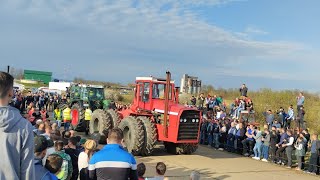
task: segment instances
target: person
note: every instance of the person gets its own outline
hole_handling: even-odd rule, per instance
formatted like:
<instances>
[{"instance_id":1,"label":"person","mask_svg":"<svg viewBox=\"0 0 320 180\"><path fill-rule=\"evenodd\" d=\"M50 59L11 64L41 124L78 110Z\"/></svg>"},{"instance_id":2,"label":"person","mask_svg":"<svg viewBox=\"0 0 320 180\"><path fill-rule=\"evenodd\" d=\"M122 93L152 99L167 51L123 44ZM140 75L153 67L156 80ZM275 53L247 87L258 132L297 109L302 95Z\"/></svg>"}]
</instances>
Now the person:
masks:
<instances>
[{"instance_id":1,"label":"person","mask_svg":"<svg viewBox=\"0 0 320 180\"><path fill-rule=\"evenodd\" d=\"M284 147L286 152L288 162L287 163L287 168L292 168L292 157L293 147L294 139L293 135L292 130L288 130L287 132L288 138L287 137L286 142L288 143L282 144L282 147Z\"/></svg>"},{"instance_id":2,"label":"person","mask_svg":"<svg viewBox=\"0 0 320 180\"><path fill-rule=\"evenodd\" d=\"M65 146L67 146L69 142L70 137L71 139L71 135L70 131L65 131L62 135L62 140Z\"/></svg>"},{"instance_id":3,"label":"person","mask_svg":"<svg viewBox=\"0 0 320 180\"><path fill-rule=\"evenodd\" d=\"M273 126L270 133L270 143L269 150L271 162L275 163L276 161L276 156L277 146L276 146L279 142L279 134L278 134L275 126Z\"/></svg>"},{"instance_id":4,"label":"person","mask_svg":"<svg viewBox=\"0 0 320 180\"><path fill-rule=\"evenodd\" d=\"M198 108L199 110L203 110L205 101L205 97L203 93L202 92L198 98Z\"/></svg>"},{"instance_id":5,"label":"person","mask_svg":"<svg viewBox=\"0 0 320 180\"><path fill-rule=\"evenodd\" d=\"M283 146L281 145L285 143L285 142L288 137L288 136L284 128L281 128L280 131L280 140L278 144L276 144L277 149L276 154L277 164L282 164L284 165L285 146Z\"/></svg>"},{"instance_id":6,"label":"person","mask_svg":"<svg viewBox=\"0 0 320 180\"><path fill-rule=\"evenodd\" d=\"M79 175L78 162L78 158L80 153L77 148L77 143L78 141L76 137L71 137L68 142L68 144L65 148L65 153L69 155L71 158L72 165L73 169L73 171L72 175L71 180L77 180Z\"/></svg>"},{"instance_id":7,"label":"person","mask_svg":"<svg viewBox=\"0 0 320 180\"><path fill-rule=\"evenodd\" d=\"M46 122L48 120L46 119L50 117L49 116L45 108L46 107L42 107L40 112L41 116L41 120L42 118L43 122Z\"/></svg>"},{"instance_id":8,"label":"person","mask_svg":"<svg viewBox=\"0 0 320 180\"><path fill-rule=\"evenodd\" d=\"M138 180L145 180L144 176L146 169L146 167L144 163L139 163L137 166Z\"/></svg>"},{"instance_id":9,"label":"person","mask_svg":"<svg viewBox=\"0 0 320 180\"><path fill-rule=\"evenodd\" d=\"M200 129L200 144L204 144L202 145L206 144L208 138L207 129L209 123L207 119L207 116L205 115L203 115L202 121Z\"/></svg>"},{"instance_id":10,"label":"person","mask_svg":"<svg viewBox=\"0 0 320 180\"><path fill-rule=\"evenodd\" d=\"M62 114L61 111L58 106L57 106L54 111L54 118L58 125L59 130L61 127Z\"/></svg>"},{"instance_id":11,"label":"person","mask_svg":"<svg viewBox=\"0 0 320 180\"><path fill-rule=\"evenodd\" d=\"M214 121L212 131L213 143L215 148L218 149L219 149L220 145L219 139L220 135L220 126L218 121Z\"/></svg>"},{"instance_id":12,"label":"person","mask_svg":"<svg viewBox=\"0 0 320 180\"><path fill-rule=\"evenodd\" d=\"M28 112L28 116L27 117L30 123L31 122L33 124L35 124L35 115L34 117L35 113L35 109L36 108L32 107L31 108Z\"/></svg>"},{"instance_id":13,"label":"person","mask_svg":"<svg viewBox=\"0 0 320 180\"><path fill-rule=\"evenodd\" d=\"M264 162L268 162L269 157L269 153L270 139L271 139L270 137L270 133L268 129L264 129L264 137L262 139L263 143L262 148L262 153L263 157L262 161Z\"/></svg>"},{"instance_id":14,"label":"person","mask_svg":"<svg viewBox=\"0 0 320 180\"><path fill-rule=\"evenodd\" d=\"M156 173L157 175L153 178L148 178L148 180L169 180L169 179L165 177L166 169L166 165L162 162L158 162L156 166Z\"/></svg>"},{"instance_id":15,"label":"person","mask_svg":"<svg viewBox=\"0 0 320 180\"><path fill-rule=\"evenodd\" d=\"M285 127L286 129L290 129L291 125L291 121L295 120L294 119L294 112L293 107L291 104L288 109L288 113L285 121L286 123L285 122Z\"/></svg>"},{"instance_id":16,"label":"person","mask_svg":"<svg viewBox=\"0 0 320 180\"><path fill-rule=\"evenodd\" d=\"M300 92L298 96L296 97L297 101L297 111L299 111L302 106L303 106L305 101L305 96L304 98L303 92Z\"/></svg>"},{"instance_id":17,"label":"person","mask_svg":"<svg viewBox=\"0 0 320 180\"><path fill-rule=\"evenodd\" d=\"M227 150L230 152L234 152L234 144L236 132L237 130L235 126L236 126L234 122L233 123L232 121L231 126L228 132L227 139Z\"/></svg>"},{"instance_id":18,"label":"person","mask_svg":"<svg viewBox=\"0 0 320 180\"><path fill-rule=\"evenodd\" d=\"M56 142L55 143L55 148L56 152L52 154L54 154L59 155L63 160L63 164L61 168L61 170L57 175L58 179L61 180L70 180L72 176L73 170L71 158L68 154L65 153L64 148L64 143L62 141L58 141Z\"/></svg>"},{"instance_id":19,"label":"person","mask_svg":"<svg viewBox=\"0 0 320 180\"><path fill-rule=\"evenodd\" d=\"M86 140L86 141L83 146L85 150L79 154L78 163L78 167L80 174L80 180L84 179L88 179L89 178L88 169L87 169L89 164L89 160L90 160L97 146L96 142L93 140Z\"/></svg>"},{"instance_id":20,"label":"person","mask_svg":"<svg viewBox=\"0 0 320 180\"><path fill-rule=\"evenodd\" d=\"M254 145L254 138L253 140L254 132L254 125L252 124L251 123L249 127L247 127L246 137L248 137L242 141L243 147L243 155L246 156L250 156L252 153Z\"/></svg>"},{"instance_id":21,"label":"person","mask_svg":"<svg viewBox=\"0 0 320 180\"><path fill-rule=\"evenodd\" d=\"M275 119L271 127L271 129L273 125L274 126L277 128L281 128L281 124L279 123L277 119Z\"/></svg>"},{"instance_id":22,"label":"person","mask_svg":"<svg viewBox=\"0 0 320 180\"><path fill-rule=\"evenodd\" d=\"M264 115L266 119L266 123L268 124L269 128L270 130L274 121L274 117L275 119L273 112L272 114L272 110L269 110L263 113L263 115Z\"/></svg>"},{"instance_id":23,"label":"person","mask_svg":"<svg viewBox=\"0 0 320 180\"><path fill-rule=\"evenodd\" d=\"M22 180L35 178L34 163L34 145L33 128L31 124L25 119L21 116L20 111L13 107L10 107L9 104L13 96L13 88L14 78L9 74L4 72L0 72L0 138L0 154L1 158L0 175L0 179L22 179Z\"/></svg>"},{"instance_id":24,"label":"person","mask_svg":"<svg viewBox=\"0 0 320 180\"><path fill-rule=\"evenodd\" d=\"M89 126L92 115L92 111L91 111L90 107L86 107L88 108L85 110L85 127L86 131L85 129L85 134L88 135L89 133Z\"/></svg>"},{"instance_id":25,"label":"person","mask_svg":"<svg viewBox=\"0 0 320 180\"><path fill-rule=\"evenodd\" d=\"M38 128L33 130L33 132L36 133L34 134L38 136L42 134L45 134L45 124L41 121L43 120L38 121L41 123L38 124Z\"/></svg>"},{"instance_id":26,"label":"person","mask_svg":"<svg viewBox=\"0 0 320 180\"><path fill-rule=\"evenodd\" d=\"M294 146L296 150L295 153L296 157L298 161L298 167L295 169L299 171L303 169L302 166L303 168L303 161L305 154L306 153L304 148L305 146L304 147L303 137L299 137Z\"/></svg>"},{"instance_id":27,"label":"person","mask_svg":"<svg viewBox=\"0 0 320 180\"><path fill-rule=\"evenodd\" d=\"M287 116L286 112L285 111L282 107L280 107L278 112L277 113L278 117L278 121L281 125L283 128L285 125L284 122L285 124L285 119Z\"/></svg>"},{"instance_id":28,"label":"person","mask_svg":"<svg viewBox=\"0 0 320 180\"><path fill-rule=\"evenodd\" d=\"M200 180L200 173L196 171L192 171L194 172L191 172L190 176L190 180Z\"/></svg>"},{"instance_id":29,"label":"person","mask_svg":"<svg viewBox=\"0 0 320 180\"><path fill-rule=\"evenodd\" d=\"M71 114L71 110L69 106L67 104L67 108L64 110L63 111L63 118L65 125L64 123L64 128L67 132L69 130L71 123L71 118L72 120Z\"/></svg>"},{"instance_id":30,"label":"person","mask_svg":"<svg viewBox=\"0 0 320 180\"><path fill-rule=\"evenodd\" d=\"M239 126L238 126L235 138L234 147L237 152L241 152L240 151L242 148L242 143L240 143L244 140L245 136L246 130L243 126L243 123L239 123Z\"/></svg>"},{"instance_id":31,"label":"person","mask_svg":"<svg viewBox=\"0 0 320 180\"><path fill-rule=\"evenodd\" d=\"M305 111L303 106L302 105L298 111L298 114L296 120L296 127L304 129L305 128L304 121Z\"/></svg>"},{"instance_id":32,"label":"person","mask_svg":"<svg viewBox=\"0 0 320 180\"><path fill-rule=\"evenodd\" d=\"M317 134L313 134L311 138L311 145L310 149L311 155L309 162L309 167L307 171L305 172L310 173L315 175L318 174L319 153L320 147L320 141L318 140L318 136Z\"/></svg>"},{"instance_id":33,"label":"person","mask_svg":"<svg viewBox=\"0 0 320 180\"><path fill-rule=\"evenodd\" d=\"M260 127L257 127L255 131L255 133L253 133L253 138L254 138L256 143L255 144L254 149L253 147L254 155L253 159L258 160L260 160L261 156L262 146L262 132L260 131Z\"/></svg>"},{"instance_id":34,"label":"person","mask_svg":"<svg viewBox=\"0 0 320 180\"><path fill-rule=\"evenodd\" d=\"M247 96L248 89L245 84L242 84L242 85L239 90L240 92L240 96L248 97Z\"/></svg>"},{"instance_id":35,"label":"person","mask_svg":"<svg viewBox=\"0 0 320 180\"><path fill-rule=\"evenodd\" d=\"M49 170L49 172L55 175L56 176L58 175L61 170L63 162L63 160L59 155L55 154L53 154L49 155L46 159L45 168Z\"/></svg>"},{"instance_id":36,"label":"person","mask_svg":"<svg viewBox=\"0 0 320 180\"><path fill-rule=\"evenodd\" d=\"M34 153L35 161L34 159L35 175L35 180L58 180L57 177L44 167L42 161L43 163L43 159L46 155L47 150L48 146L48 140L43 136L36 136L34 139Z\"/></svg>"},{"instance_id":37,"label":"person","mask_svg":"<svg viewBox=\"0 0 320 180\"><path fill-rule=\"evenodd\" d=\"M90 160L88 169L89 171L89 178L92 179L102 180L103 179L131 180L138 180L137 171L136 173L137 167L135 158L122 147L123 141L124 136L122 130L118 128L115 128L108 131L107 145L104 148L94 154Z\"/></svg>"}]
</instances>

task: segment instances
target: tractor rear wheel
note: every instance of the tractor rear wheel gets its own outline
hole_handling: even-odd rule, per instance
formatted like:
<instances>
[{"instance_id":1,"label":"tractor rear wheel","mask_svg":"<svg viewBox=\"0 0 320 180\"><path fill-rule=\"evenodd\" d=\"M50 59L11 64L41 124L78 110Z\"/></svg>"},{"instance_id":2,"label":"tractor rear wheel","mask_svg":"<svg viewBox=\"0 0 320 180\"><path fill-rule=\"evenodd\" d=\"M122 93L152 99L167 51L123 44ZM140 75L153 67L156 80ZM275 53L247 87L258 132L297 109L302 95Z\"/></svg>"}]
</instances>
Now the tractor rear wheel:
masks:
<instances>
[{"instance_id":1,"label":"tractor rear wheel","mask_svg":"<svg viewBox=\"0 0 320 180\"><path fill-rule=\"evenodd\" d=\"M145 134L144 135L144 143L143 147L141 151L141 155L144 156L150 156L154 150L157 140L157 131L155 123L149 118L147 117L142 116L137 118L142 121Z\"/></svg>"},{"instance_id":2,"label":"tractor rear wheel","mask_svg":"<svg viewBox=\"0 0 320 180\"><path fill-rule=\"evenodd\" d=\"M77 103L73 104L73 105L71 109L72 115L74 115L77 117L72 117L73 121L77 124L73 124L77 127L75 127L75 130L79 132L83 132L86 131L84 123L85 110Z\"/></svg>"},{"instance_id":3,"label":"tractor rear wheel","mask_svg":"<svg viewBox=\"0 0 320 180\"><path fill-rule=\"evenodd\" d=\"M198 144L194 144L188 143L177 144L169 142L165 142L164 144L166 149L168 153L177 155L186 154L190 154L194 153L197 149L198 148Z\"/></svg>"},{"instance_id":4,"label":"tractor rear wheel","mask_svg":"<svg viewBox=\"0 0 320 180\"><path fill-rule=\"evenodd\" d=\"M92 117L90 121L89 129L90 133L94 139L99 139L99 143L102 144L106 144L106 134L105 136L106 131L104 130L108 130L112 128L112 123L108 117L104 110L98 109L92 113Z\"/></svg>"},{"instance_id":5,"label":"tractor rear wheel","mask_svg":"<svg viewBox=\"0 0 320 180\"><path fill-rule=\"evenodd\" d=\"M109 110L105 110L105 111L108 115L110 119L110 120L112 123L112 128L117 128L120 122L119 119L120 119L118 113L111 109L107 109Z\"/></svg>"},{"instance_id":6,"label":"tractor rear wheel","mask_svg":"<svg viewBox=\"0 0 320 180\"><path fill-rule=\"evenodd\" d=\"M119 127L123 132L124 136L125 145L129 153L131 153L134 155L138 155L140 154L144 144L145 134L142 121L134 117L130 116L125 118L120 122Z\"/></svg>"}]
</instances>

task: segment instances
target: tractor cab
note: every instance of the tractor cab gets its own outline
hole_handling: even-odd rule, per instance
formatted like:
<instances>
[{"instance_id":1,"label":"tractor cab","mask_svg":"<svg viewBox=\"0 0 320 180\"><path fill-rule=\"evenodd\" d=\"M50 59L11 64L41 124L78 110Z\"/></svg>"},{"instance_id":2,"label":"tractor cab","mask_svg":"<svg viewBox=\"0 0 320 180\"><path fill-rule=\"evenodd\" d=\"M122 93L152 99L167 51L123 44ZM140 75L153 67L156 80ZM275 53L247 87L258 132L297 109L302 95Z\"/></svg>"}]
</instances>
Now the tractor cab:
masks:
<instances>
[{"instance_id":1,"label":"tractor cab","mask_svg":"<svg viewBox=\"0 0 320 180\"><path fill-rule=\"evenodd\" d=\"M141 110L152 111L163 108L165 100L166 100L166 92L168 89L168 103L171 104L178 103L178 93L179 93L176 89L174 85L174 81L170 81L169 88L167 88L167 86L166 79L157 78L151 77L137 77L136 80L135 96L134 101L134 108Z\"/></svg>"}]
</instances>

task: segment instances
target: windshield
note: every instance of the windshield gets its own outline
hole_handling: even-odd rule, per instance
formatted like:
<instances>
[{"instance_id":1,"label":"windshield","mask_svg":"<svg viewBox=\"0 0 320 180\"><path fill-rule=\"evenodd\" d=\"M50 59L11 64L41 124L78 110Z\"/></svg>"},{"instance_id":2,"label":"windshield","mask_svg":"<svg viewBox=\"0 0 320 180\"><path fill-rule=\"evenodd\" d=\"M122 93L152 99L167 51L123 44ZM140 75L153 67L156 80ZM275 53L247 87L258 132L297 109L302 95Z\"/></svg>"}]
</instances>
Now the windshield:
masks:
<instances>
[{"instance_id":1,"label":"windshield","mask_svg":"<svg viewBox=\"0 0 320 180\"><path fill-rule=\"evenodd\" d=\"M89 99L96 100L94 99L99 100L103 100L104 98L104 89L102 88L88 88L87 91L88 91L88 95Z\"/></svg>"}]
</instances>

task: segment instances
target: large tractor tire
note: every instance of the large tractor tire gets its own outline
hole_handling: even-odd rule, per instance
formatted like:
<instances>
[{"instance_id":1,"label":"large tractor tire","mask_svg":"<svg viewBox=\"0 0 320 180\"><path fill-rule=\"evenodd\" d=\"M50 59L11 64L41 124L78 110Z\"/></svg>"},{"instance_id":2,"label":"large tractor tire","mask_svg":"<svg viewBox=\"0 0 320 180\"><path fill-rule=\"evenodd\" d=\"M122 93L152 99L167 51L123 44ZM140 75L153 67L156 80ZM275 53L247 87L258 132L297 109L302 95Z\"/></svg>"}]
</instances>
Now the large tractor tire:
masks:
<instances>
[{"instance_id":1,"label":"large tractor tire","mask_svg":"<svg viewBox=\"0 0 320 180\"><path fill-rule=\"evenodd\" d=\"M73 105L71 109L72 115L74 116L75 113L76 117L73 117L71 118L74 120L71 120L76 122L76 124L72 124L75 126L75 130L79 132L83 132L86 131L84 123L85 114L85 110L77 103L73 104Z\"/></svg>"},{"instance_id":2,"label":"large tractor tire","mask_svg":"<svg viewBox=\"0 0 320 180\"><path fill-rule=\"evenodd\" d=\"M117 128L120 122L120 119L118 113L111 109L107 110L104 111L108 114L108 115L110 119L110 120L112 123L112 128Z\"/></svg>"},{"instance_id":3,"label":"large tractor tire","mask_svg":"<svg viewBox=\"0 0 320 180\"><path fill-rule=\"evenodd\" d=\"M96 109L92 114L92 116L89 127L89 131L94 140L99 140L97 141L101 144L106 144L106 130L108 130L112 128L112 122L110 122L110 118L108 118L108 115L103 110L99 109Z\"/></svg>"},{"instance_id":4,"label":"large tractor tire","mask_svg":"<svg viewBox=\"0 0 320 180\"><path fill-rule=\"evenodd\" d=\"M144 142L143 147L141 151L141 155L144 156L150 156L154 150L157 140L157 131L155 123L150 119L151 118L141 116L137 118L142 121L145 134L144 135Z\"/></svg>"},{"instance_id":5,"label":"large tractor tire","mask_svg":"<svg viewBox=\"0 0 320 180\"><path fill-rule=\"evenodd\" d=\"M123 132L124 136L125 145L129 153L131 153L134 155L138 155L140 154L143 147L145 138L145 134L142 121L134 117L128 116L130 117L127 117L120 122L119 127Z\"/></svg>"},{"instance_id":6,"label":"large tractor tire","mask_svg":"<svg viewBox=\"0 0 320 180\"><path fill-rule=\"evenodd\" d=\"M198 144L185 143L181 144L177 144L169 142L165 142L164 144L166 149L168 153L176 155L186 154L190 154L194 153L197 149L198 148Z\"/></svg>"}]
</instances>

